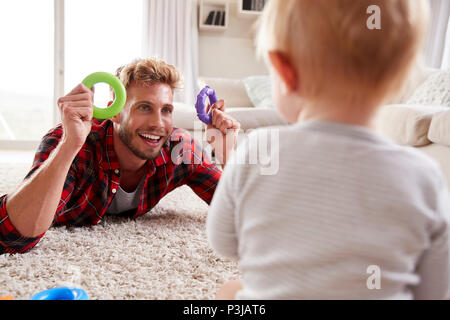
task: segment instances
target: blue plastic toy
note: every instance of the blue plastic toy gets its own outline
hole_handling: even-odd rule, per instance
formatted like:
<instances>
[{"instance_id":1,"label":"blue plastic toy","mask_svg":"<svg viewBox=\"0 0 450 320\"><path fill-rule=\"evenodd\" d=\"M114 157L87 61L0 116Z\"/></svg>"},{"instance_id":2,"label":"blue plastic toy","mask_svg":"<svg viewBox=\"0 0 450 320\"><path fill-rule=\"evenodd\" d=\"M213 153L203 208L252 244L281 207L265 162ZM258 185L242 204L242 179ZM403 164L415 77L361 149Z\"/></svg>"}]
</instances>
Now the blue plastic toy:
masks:
<instances>
[{"instance_id":1,"label":"blue plastic toy","mask_svg":"<svg viewBox=\"0 0 450 320\"><path fill-rule=\"evenodd\" d=\"M83 290L78 288L72 287L56 287L58 288L49 289L38 293L32 296L29 300L88 300L88 294Z\"/></svg>"},{"instance_id":2,"label":"blue plastic toy","mask_svg":"<svg viewBox=\"0 0 450 320\"><path fill-rule=\"evenodd\" d=\"M207 125L211 125L212 123L212 118L211 114L207 113L206 110L206 99L209 98L210 104L211 105L212 105L217 102L217 97L215 91L211 87L207 86L203 88L197 96L197 101L195 106L197 111L197 115L200 120Z\"/></svg>"}]
</instances>

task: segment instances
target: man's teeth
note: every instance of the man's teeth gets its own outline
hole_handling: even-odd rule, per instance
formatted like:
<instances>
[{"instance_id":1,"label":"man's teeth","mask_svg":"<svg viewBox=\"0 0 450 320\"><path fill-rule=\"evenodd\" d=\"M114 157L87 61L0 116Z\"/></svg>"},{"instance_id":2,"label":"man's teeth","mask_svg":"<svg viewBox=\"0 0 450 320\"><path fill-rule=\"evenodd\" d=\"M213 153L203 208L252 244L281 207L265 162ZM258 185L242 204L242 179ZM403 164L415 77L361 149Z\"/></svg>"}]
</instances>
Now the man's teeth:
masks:
<instances>
[{"instance_id":1,"label":"man's teeth","mask_svg":"<svg viewBox=\"0 0 450 320\"><path fill-rule=\"evenodd\" d=\"M158 136L157 136L146 134L141 134L139 135L147 139L158 140L162 137Z\"/></svg>"}]
</instances>

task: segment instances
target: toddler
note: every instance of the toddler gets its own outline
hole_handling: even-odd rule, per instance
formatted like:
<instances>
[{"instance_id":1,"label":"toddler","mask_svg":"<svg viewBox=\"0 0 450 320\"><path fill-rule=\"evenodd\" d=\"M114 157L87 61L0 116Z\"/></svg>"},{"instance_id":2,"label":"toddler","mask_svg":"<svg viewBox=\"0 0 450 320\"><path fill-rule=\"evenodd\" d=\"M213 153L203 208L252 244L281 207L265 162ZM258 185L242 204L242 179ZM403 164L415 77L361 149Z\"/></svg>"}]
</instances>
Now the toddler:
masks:
<instances>
[{"instance_id":1,"label":"toddler","mask_svg":"<svg viewBox=\"0 0 450 320\"><path fill-rule=\"evenodd\" d=\"M400 90L423 43L429 12L425 0L269 0L264 11L259 25L258 45L271 70L274 101L279 112L291 125L277 128L279 135L279 171L273 175L262 175L258 164L228 163L213 199L207 221L207 236L211 247L220 255L238 260L243 279L227 283L218 293L217 299L437 299L447 297L449 278L449 247L448 230L450 201L445 179L438 165L431 159L411 148L403 147L376 133L373 122L379 108ZM236 154L248 153L255 147L243 142ZM251 134L257 137L269 129L260 129Z\"/></svg>"}]
</instances>

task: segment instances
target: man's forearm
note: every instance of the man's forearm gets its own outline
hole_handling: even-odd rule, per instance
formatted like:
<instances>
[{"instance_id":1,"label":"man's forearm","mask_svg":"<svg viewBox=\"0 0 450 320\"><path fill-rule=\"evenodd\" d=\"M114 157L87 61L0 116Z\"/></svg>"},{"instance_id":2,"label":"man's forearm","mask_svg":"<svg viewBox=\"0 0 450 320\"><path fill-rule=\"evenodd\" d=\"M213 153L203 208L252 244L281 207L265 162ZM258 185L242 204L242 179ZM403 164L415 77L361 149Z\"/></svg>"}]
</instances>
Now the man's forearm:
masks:
<instances>
[{"instance_id":1,"label":"man's forearm","mask_svg":"<svg viewBox=\"0 0 450 320\"><path fill-rule=\"evenodd\" d=\"M71 148L61 143L51 154L49 158L42 165L32 176L7 197L6 207L10 221L17 230L25 237L35 237L45 232L51 226L57 207L59 203L65 180L68 172L77 152Z\"/></svg>"}]
</instances>

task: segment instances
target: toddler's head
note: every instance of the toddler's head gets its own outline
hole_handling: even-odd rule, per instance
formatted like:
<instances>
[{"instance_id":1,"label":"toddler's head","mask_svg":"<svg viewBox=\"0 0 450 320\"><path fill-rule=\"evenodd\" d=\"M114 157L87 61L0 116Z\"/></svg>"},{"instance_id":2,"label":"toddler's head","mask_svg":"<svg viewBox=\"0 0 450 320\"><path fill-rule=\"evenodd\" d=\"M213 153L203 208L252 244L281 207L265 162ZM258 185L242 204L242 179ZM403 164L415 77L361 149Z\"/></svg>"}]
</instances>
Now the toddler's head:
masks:
<instances>
[{"instance_id":1,"label":"toddler's head","mask_svg":"<svg viewBox=\"0 0 450 320\"><path fill-rule=\"evenodd\" d=\"M274 95L275 101L282 114L291 122L298 112L295 108L290 110L289 96L299 97L307 104L333 107L343 106L351 108L361 108L380 105L399 91L407 77L424 39L428 17L428 7L425 0L269 0L261 18L258 39L259 52L268 60L274 75ZM381 29L371 29L372 25Z\"/></svg>"}]
</instances>

